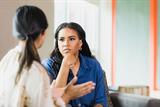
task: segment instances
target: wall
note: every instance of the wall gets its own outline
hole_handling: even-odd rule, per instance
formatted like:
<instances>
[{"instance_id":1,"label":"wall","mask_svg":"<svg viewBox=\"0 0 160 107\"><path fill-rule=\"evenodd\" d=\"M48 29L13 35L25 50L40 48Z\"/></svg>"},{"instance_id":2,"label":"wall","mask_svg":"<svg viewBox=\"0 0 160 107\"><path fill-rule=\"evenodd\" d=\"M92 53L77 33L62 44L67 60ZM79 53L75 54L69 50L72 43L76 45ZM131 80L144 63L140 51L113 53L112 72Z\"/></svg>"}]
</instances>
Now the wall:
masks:
<instances>
[{"instance_id":1,"label":"wall","mask_svg":"<svg viewBox=\"0 0 160 107\"><path fill-rule=\"evenodd\" d=\"M13 37L12 36L12 18L17 8L22 5L27 4L35 5L41 8L45 13L48 19L49 27L47 31L47 36L46 41L43 46L39 51L40 51L40 55L42 59L49 55L50 52L52 47L53 47L53 24L54 9L54 5L53 0L6 0L2 1L2 0L0 2L0 35L0 60L8 50L12 48L17 44L17 40Z\"/></svg>"},{"instance_id":2,"label":"wall","mask_svg":"<svg viewBox=\"0 0 160 107\"><path fill-rule=\"evenodd\" d=\"M96 56L100 62L101 65L103 69L106 73L107 77L107 81L110 86L111 84L111 78L112 80L111 73L111 66L112 50L112 26L111 28L112 24L112 4L111 0L100 0L99 7L100 8L99 11L99 36L98 34L99 39L97 41L99 46L98 48L98 52L97 52L99 56Z\"/></svg>"},{"instance_id":3,"label":"wall","mask_svg":"<svg viewBox=\"0 0 160 107\"><path fill-rule=\"evenodd\" d=\"M116 29L116 79L116 85L149 85L149 78L150 80L149 71L149 22L149 0L117 0Z\"/></svg>"},{"instance_id":4,"label":"wall","mask_svg":"<svg viewBox=\"0 0 160 107\"><path fill-rule=\"evenodd\" d=\"M159 85L158 86L159 90L160 88L160 30L158 30L158 61L157 65L158 63L158 70L157 77L158 81L157 79ZM160 19L159 21L160 17L160 8L158 8L158 29L160 28ZM158 2L158 6L160 6L160 2Z\"/></svg>"}]
</instances>

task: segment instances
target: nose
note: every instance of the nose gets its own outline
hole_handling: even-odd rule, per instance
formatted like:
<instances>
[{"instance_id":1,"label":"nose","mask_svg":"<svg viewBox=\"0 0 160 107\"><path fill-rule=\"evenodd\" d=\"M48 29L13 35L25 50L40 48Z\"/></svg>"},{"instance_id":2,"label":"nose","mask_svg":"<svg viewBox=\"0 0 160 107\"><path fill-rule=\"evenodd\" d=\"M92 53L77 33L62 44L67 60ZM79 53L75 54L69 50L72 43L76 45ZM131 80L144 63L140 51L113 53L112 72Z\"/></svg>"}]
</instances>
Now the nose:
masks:
<instances>
[{"instance_id":1,"label":"nose","mask_svg":"<svg viewBox=\"0 0 160 107\"><path fill-rule=\"evenodd\" d=\"M67 40L65 40L63 44L64 46L68 46L69 45L69 41Z\"/></svg>"}]
</instances>

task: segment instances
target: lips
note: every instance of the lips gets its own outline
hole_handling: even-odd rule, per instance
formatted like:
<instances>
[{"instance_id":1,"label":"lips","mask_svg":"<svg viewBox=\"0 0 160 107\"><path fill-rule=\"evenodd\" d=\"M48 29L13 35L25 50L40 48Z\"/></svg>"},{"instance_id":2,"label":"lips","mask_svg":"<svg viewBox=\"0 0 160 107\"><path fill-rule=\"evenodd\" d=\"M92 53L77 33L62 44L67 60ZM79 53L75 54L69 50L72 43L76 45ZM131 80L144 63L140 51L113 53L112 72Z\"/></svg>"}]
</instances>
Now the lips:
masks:
<instances>
[{"instance_id":1,"label":"lips","mask_svg":"<svg viewBox=\"0 0 160 107\"><path fill-rule=\"evenodd\" d=\"M63 49L63 53L69 53L70 51L70 49Z\"/></svg>"}]
</instances>

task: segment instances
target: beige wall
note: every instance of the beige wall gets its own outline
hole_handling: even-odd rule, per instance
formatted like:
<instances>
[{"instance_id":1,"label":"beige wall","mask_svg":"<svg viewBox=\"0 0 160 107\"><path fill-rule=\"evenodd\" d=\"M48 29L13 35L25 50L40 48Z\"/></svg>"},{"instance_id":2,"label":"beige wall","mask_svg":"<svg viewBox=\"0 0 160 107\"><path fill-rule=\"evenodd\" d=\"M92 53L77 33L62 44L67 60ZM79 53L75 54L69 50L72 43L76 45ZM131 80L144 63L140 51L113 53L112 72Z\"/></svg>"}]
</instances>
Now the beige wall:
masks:
<instances>
[{"instance_id":1,"label":"beige wall","mask_svg":"<svg viewBox=\"0 0 160 107\"><path fill-rule=\"evenodd\" d=\"M48 19L49 25L49 27L47 31L47 37L45 42L41 49L40 50L39 49L40 55L42 59L48 56L53 47L53 20L54 13L53 8L54 10L54 5L53 0L7 0L3 1L1 0L0 3L0 59L4 56L7 51L12 48L17 44L17 40L12 35L12 18L17 8L22 5L35 5L41 8L45 13Z\"/></svg>"}]
</instances>

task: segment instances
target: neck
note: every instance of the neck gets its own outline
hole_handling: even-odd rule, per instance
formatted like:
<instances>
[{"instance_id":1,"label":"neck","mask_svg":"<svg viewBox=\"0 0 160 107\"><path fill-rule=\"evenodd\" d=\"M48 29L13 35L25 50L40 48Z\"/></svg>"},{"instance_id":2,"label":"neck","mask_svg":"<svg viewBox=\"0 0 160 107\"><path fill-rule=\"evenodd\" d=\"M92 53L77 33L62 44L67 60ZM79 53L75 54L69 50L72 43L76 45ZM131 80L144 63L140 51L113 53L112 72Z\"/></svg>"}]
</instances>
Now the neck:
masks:
<instances>
[{"instance_id":1,"label":"neck","mask_svg":"<svg viewBox=\"0 0 160 107\"><path fill-rule=\"evenodd\" d=\"M72 68L72 72L74 76L76 76L78 72L80 66L80 62L79 58L78 58L76 63L74 67Z\"/></svg>"},{"instance_id":2,"label":"neck","mask_svg":"<svg viewBox=\"0 0 160 107\"><path fill-rule=\"evenodd\" d=\"M26 41L22 41L20 40L18 44L19 46L24 47L25 47Z\"/></svg>"}]
</instances>

